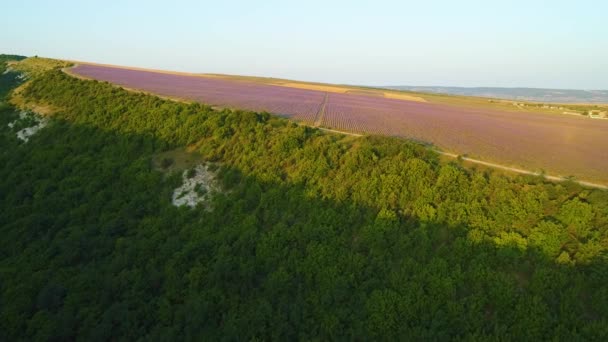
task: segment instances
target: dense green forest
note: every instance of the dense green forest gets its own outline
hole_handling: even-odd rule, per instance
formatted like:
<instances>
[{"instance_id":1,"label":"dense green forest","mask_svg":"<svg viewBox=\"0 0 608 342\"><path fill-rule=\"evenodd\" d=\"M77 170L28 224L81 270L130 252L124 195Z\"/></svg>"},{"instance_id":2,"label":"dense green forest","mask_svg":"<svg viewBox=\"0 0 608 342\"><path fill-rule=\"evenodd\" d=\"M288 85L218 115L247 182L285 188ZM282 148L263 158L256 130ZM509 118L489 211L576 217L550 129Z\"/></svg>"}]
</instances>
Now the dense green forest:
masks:
<instances>
[{"instance_id":1,"label":"dense green forest","mask_svg":"<svg viewBox=\"0 0 608 342\"><path fill-rule=\"evenodd\" d=\"M494 172L466 169L456 162L441 162L437 154L418 144L393 138L334 136L263 113L211 109L203 104L184 104L124 90L103 82L77 80L55 68L33 79L22 92L27 100L56 108L49 125L25 143L15 137L15 129L7 125L18 117L11 109L0 114L0 230L0 340L316 340L606 340L608 336L608 264L608 192L583 188L573 183L550 183L537 176L508 177ZM160 153L187 148L220 166L216 173L224 191L213 196L212 210L172 206L171 193L181 182L180 174L159 171L152 162Z\"/></svg>"},{"instance_id":2,"label":"dense green forest","mask_svg":"<svg viewBox=\"0 0 608 342\"><path fill-rule=\"evenodd\" d=\"M8 95L11 90L19 84L18 73L7 71L7 61L17 61L22 60L26 57L21 56L0 54L0 110L1 110L6 101Z\"/></svg>"}]
</instances>

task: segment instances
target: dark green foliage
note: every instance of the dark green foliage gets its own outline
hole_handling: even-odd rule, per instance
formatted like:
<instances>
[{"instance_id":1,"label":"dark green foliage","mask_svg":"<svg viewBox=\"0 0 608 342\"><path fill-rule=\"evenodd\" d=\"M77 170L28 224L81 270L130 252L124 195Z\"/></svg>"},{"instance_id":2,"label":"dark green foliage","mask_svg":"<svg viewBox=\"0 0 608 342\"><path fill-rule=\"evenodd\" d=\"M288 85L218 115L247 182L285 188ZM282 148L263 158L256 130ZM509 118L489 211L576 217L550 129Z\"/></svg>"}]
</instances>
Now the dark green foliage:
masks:
<instances>
[{"instance_id":1,"label":"dark green foliage","mask_svg":"<svg viewBox=\"0 0 608 342\"><path fill-rule=\"evenodd\" d=\"M173 159L169 158L163 158L161 162L161 167L164 169L166 169L172 165L173 165L174 161Z\"/></svg>"},{"instance_id":2,"label":"dark green foliage","mask_svg":"<svg viewBox=\"0 0 608 342\"><path fill-rule=\"evenodd\" d=\"M5 73L7 66L7 61L16 61L24 59L26 57L21 56L0 54L0 109L3 105L10 91L20 83L20 81L18 78L18 73L13 72L9 72Z\"/></svg>"},{"instance_id":3,"label":"dark green foliage","mask_svg":"<svg viewBox=\"0 0 608 342\"><path fill-rule=\"evenodd\" d=\"M24 96L60 108L52 123L24 144L8 133L6 125L15 115L5 111L0 114L0 193L2 197L0 221L0 330L5 340L312 340L540 340L605 340L608 336L608 268L605 258L608 223L608 193L585 190L574 184L550 184L538 178L508 178L490 173L465 170L456 163L441 164L436 154L417 144L392 138L372 137L358 139L328 135L262 113L218 111L197 104L187 105L118 89L104 83L76 80L54 70L31 83ZM172 191L179 183L179 175L168 177L153 169L150 162L156 153L195 143L206 159L222 165L217 171L226 191L213 197L213 210L175 208L170 203Z\"/></svg>"},{"instance_id":4,"label":"dark green foliage","mask_svg":"<svg viewBox=\"0 0 608 342\"><path fill-rule=\"evenodd\" d=\"M13 60L17 61L25 59L27 57L19 55L4 54L0 54L0 61L9 61Z\"/></svg>"},{"instance_id":5,"label":"dark green foliage","mask_svg":"<svg viewBox=\"0 0 608 342\"><path fill-rule=\"evenodd\" d=\"M196 174L196 170L194 168L187 170L186 177L189 178L193 178Z\"/></svg>"},{"instance_id":6,"label":"dark green foliage","mask_svg":"<svg viewBox=\"0 0 608 342\"><path fill-rule=\"evenodd\" d=\"M6 100L11 90L20 83L19 77L18 79L19 74L14 72L7 72L9 73L0 72L0 104L3 104Z\"/></svg>"},{"instance_id":7,"label":"dark green foliage","mask_svg":"<svg viewBox=\"0 0 608 342\"><path fill-rule=\"evenodd\" d=\"M200 184L196 184L194 190L199 196L203 196L207 193L207 189Z\"/></svg>"}]
</instances>

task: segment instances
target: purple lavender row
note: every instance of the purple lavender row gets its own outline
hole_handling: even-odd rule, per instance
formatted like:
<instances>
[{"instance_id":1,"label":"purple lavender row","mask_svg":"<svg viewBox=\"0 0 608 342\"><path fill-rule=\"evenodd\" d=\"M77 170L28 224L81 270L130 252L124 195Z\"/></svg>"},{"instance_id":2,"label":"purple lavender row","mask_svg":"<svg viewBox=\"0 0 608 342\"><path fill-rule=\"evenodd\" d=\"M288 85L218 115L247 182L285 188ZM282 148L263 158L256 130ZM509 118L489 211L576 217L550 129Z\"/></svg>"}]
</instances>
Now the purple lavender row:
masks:
<instances>
[{"instance_id":1,"label":"purple lavender row","mask_svg":"<svg viewBox=\"0 0 608 342\"><path fill-rule=\"evenodd\" d=\"M265 111L309 122L313 121L324 98L324 93L316 91L228 80L206 77L199 77L134 70L91 65L79 65L72 70L80 75L154 93L165 96L194 100L217 106L260 111Z\"/></svg>"}]
</instances>

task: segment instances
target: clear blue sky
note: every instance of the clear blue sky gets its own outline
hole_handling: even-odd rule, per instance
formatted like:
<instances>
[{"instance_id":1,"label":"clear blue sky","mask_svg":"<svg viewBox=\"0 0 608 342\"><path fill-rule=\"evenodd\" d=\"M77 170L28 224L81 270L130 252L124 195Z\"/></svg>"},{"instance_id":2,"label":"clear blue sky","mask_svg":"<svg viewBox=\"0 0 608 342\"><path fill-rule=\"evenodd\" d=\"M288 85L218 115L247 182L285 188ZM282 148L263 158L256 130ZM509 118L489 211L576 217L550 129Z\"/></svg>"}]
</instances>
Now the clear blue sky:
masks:
<instances>
[{"instance_id":1,"label":"clear blue sky","mask_svg":"<svg viewBox=\"0 0 608 342\"><path fill-rule=\"evenodd\" d=\"M184 71L271 76L324 82L379 85L522 86L561 88L608 89L608 1L603 0L453 1L332 1L328 0L274 1L157 1L17 0L3 3L0 24L0 53L12 53Z\"/></svg>"}]
</instances>

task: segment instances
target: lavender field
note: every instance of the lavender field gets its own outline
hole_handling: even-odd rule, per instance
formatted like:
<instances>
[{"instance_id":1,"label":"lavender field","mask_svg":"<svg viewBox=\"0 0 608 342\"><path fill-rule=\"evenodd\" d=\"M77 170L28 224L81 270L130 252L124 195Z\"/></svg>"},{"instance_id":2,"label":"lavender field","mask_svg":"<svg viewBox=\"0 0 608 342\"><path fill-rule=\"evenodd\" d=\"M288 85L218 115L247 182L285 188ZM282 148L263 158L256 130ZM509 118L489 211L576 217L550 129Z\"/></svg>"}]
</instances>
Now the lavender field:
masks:
<instances>
[{"instance_id":1,"label":"lavender field","mask_svg":"<svg viewBox=\"0 0 608 342\"><path fill-rule=\"evenodd\" d=\"M550 173L564 176L573 175L580 179L608 183L608 120L597 120L566 115L508 112L483 108L408 101L351 93L341 94L271 85L245 81L154 72L93 65L80 65L72 69L75 74L165 96L198 101L217 106L269 112L284 116L310 124L317 122L324 127L345 131L405 137L428 142L442 149L459 154L465 154L485 160L535 170L545 170Z\"/></svg>"},{"instance_id":2,"label":"lavender field","mask_svg":"<svg viewBox=\"0 0 608 342\"><path fill-rule=\"evenodd\" d=\"M165 96L189 100L193 100L220 107L236 108L257 111L265 111L312 123L319 110L325 94L321 92L308 90L258 84L247 82L232 81L216 78L187 76L172 74L89 65L80 65L72 69L72 72L85 77L106 81L126 87L145 91Z\"/></svg>"}]
</instances>

